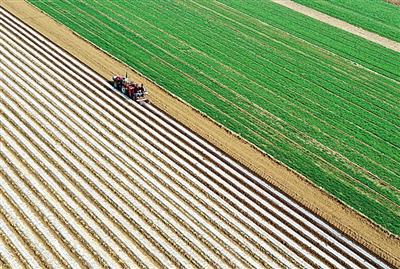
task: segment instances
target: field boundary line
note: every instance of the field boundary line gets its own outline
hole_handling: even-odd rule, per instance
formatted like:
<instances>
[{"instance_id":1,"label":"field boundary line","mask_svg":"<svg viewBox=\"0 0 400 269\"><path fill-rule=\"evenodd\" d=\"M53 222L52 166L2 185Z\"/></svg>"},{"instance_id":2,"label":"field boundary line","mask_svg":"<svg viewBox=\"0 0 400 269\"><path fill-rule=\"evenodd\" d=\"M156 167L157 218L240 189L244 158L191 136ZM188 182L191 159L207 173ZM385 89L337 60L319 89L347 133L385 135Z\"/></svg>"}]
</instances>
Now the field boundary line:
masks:
<instances>
[{"instance_id":1,"label":"field boundary line","mask_svg":"<svg viewBox=\"0 0 400 269\"><path fill-rule=\"evenodd\" d=\"M400 52L400 43L395 41L379 35L375 33L368 31L344 21L333 17L324 13L294 2L290 0L271 0L275 3L295 11L307 16L325 23L353 34L380 45L397 52Z\"/></svg>"}]
</instances>

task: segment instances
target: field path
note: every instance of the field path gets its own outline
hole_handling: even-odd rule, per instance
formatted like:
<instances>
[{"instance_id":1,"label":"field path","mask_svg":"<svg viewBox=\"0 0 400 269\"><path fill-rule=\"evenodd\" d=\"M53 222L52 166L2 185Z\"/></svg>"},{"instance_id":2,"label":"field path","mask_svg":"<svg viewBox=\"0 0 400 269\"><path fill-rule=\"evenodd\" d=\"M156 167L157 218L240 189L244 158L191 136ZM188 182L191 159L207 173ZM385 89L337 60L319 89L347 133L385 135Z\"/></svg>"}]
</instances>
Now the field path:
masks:
<instances>
[{"instance_id":1,"label":"field path","mask_svg":"<svg viewBox=\"0 0 400 269\"><path fill-rule=\"evenodd\" d=\"M271 0L274 2L310 17L331 25L361 37L395 51L400 53L400 43L371 32L360 28L346 22L323 13L294 2L290 0Z\"/></svg>"}]
</instances>

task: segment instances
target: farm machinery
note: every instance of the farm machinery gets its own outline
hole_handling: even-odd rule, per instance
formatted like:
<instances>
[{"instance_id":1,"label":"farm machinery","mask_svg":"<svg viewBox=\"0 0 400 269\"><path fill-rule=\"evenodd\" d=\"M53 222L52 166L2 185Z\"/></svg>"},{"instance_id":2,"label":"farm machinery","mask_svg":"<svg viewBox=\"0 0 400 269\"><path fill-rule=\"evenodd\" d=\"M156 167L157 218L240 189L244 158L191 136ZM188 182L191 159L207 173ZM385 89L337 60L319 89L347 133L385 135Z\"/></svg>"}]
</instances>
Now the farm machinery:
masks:
<instances>
[{"instance_id":1,"label":"farm machinery","mask_svg":"<svg viewBox=\"0 0 400 269\"><path fill-rule=\"evenodd\" d=\"M121 92L125 95L137 102L140 103L148 103L149 101L147 98L148 93L143 84L138 84L128 80L127 75L125 77L123 76L117 76L117 75L112 77L112 81L114 88Z\"/></svg>"}]
</instances>

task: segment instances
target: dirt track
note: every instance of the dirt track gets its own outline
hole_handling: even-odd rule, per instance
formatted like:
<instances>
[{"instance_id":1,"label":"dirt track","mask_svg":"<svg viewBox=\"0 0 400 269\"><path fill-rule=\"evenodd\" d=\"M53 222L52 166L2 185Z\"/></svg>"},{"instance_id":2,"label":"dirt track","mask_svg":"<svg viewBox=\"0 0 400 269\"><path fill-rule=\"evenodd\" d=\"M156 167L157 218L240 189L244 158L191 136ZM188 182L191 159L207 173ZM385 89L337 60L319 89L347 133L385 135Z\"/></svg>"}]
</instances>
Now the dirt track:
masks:
<instances>
[{"instance_id":1,"label":"dirt track","mask_svg":"<svg viewBox=\"0 0 400 269\"><path fill-rule=\"evenodd\" d=\"M274 2L298 12L318 20L351 33L361 37L395 51L400 52L400 43L371 32L365 30L355 26L346 22L323 13L307 7L297 3L290 0L271 0Z\"/></svg>"},{"instance_id":2,"label":"dirt track","mask_svg":"<svg viewBox=\"0 0 400 269\"><path fill-rule=\"evenodd\" d=\"M268 181L285 191L313 211L327 219L346 233L354 237L358 241L372 249L395 264L399 264L399 253L400 245L398 239L390 236L354 212L343 206L308 182L259 152L246 143L216 125L160 89L136 74L130 73L132 78L143 81L152 93L152 102L205 138L212 143L216 145L262 176ZM70 31L55 23L47 17L23 2L4 2L3 5L38 30L82 60L105 77L109 77L115 72L124 73L127 67L119 63L75 36Z\"/></svg>"},{"instance_id":3,"label":"dirt track","mask_svg":"<svg viewBox=\"0 0 400 269\"><path fill-rule=\"evenodd\" d=\"M386 0L386 2L391 3L395 5L400 6L400 0Z\"/></svg>"}]
</instances>

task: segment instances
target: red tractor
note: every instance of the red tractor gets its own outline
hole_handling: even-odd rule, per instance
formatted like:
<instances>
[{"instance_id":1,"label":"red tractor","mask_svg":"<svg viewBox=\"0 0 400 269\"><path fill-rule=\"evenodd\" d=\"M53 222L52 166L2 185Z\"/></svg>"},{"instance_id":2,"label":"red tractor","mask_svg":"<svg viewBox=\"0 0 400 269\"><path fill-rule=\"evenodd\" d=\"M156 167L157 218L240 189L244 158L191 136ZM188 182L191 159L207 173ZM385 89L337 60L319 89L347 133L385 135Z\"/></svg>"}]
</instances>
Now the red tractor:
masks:
<instances>
[{"instance_id":1,"label":"red tractor","mask_svg":"<svg viewBox=\"0 0 400 269\"><path fill-rule=\"evenodd\" d=\"M113 76L112 79L114 88L121 92L125 95L139 103L143 103L144 102L148 103L149 101L147 98L147 91L144 87L143 84L137 84L128 80L126 75L125 77L121 76Z\"/></svg>"}]
</instances>

